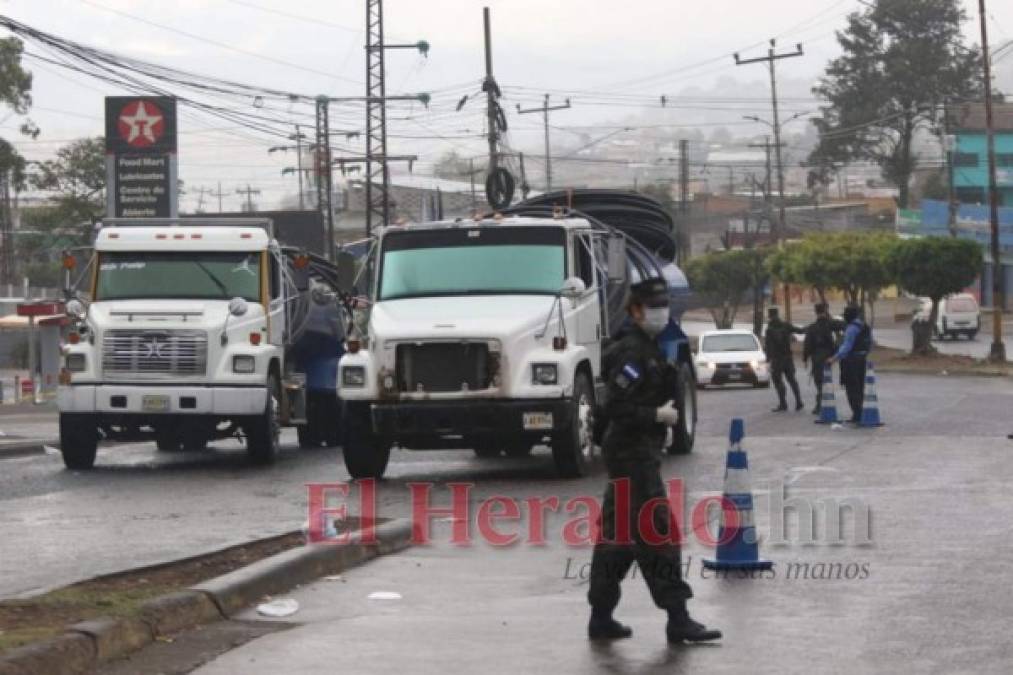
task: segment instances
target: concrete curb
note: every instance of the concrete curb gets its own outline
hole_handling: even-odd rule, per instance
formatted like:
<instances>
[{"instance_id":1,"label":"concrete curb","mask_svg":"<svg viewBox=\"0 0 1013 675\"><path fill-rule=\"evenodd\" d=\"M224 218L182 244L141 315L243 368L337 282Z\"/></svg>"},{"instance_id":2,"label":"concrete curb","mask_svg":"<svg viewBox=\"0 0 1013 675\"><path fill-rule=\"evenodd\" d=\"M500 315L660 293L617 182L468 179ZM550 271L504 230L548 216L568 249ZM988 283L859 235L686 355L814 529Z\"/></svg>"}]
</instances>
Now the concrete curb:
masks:
<instances>
[{"instance_id":1,"label":"concrete curb","mask_svg":"<svg viewBox=\"0 0 1013 675\"><path fill-rule=\"evenodd\" d=\"M880 373L910 375L920 375L936 377L944 376L947 377L972 377L995 378L1004 378L1013 376L1009 373L1005 373L996 371L980 371L955 369L950 369L942 367L937 371L929 371L922 369L902 367L882 366L876 365L876 374ZM947 372L943 376L943 370Z\"/></svg>"},{"instance_id":2,"label":"concrete curb","mask_svg":"<svg viewBox=\"0 0 1013 675\"><path fill-rule=\"evenodd\" d=\"M22 443L16 443L0 446L0 459L18 457L28 456L45 453L45 446L59 448L59 441L47 441L33 440Z\"/></svg>"},{"instance_id":3,"label":"concrete curb","mask_svg":"<svg viewBox=\"0 0 1013 675\"><path fill-rule=\"evenodd\" d=\"M137 618L99 618L75 624L59 637L17 648L0 657L0 675L70 675L93 672L98 664L137 651L160 637L232 616L265 596L280 593L323 576L342 572L375 557L404 549L411 545L414 529L410 521L397 519L378 526L372 543L357 542L354 532L349 544L314 544L288 550L185 590L152 599L140 605Z\"/></svg>"}]
</instances>

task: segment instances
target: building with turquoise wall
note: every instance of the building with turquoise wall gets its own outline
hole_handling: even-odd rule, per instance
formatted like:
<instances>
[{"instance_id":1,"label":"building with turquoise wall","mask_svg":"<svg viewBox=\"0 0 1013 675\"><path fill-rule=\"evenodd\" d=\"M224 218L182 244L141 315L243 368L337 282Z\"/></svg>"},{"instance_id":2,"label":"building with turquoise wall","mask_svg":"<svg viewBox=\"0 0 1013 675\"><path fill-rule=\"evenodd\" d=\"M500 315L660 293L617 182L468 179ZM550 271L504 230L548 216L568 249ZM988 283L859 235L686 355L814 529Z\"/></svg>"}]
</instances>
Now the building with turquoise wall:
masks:
<instances>
[{"instance_id":1,"label":"building with turquoise wall","mask_svg":"<svg viewBox=\"0 0 1013 675\"><path fill-rule=\"evenodd\" d=\"M956 138L953 157L953 183L956 200L964 204L988 204L988 164L984 106L978 102L958 106L950 112L950 132ZM997 165L997 181L1001 206L1013 206L1013 103L995 103L994 108L995 146Z\"/></svg>"}]
</instances>

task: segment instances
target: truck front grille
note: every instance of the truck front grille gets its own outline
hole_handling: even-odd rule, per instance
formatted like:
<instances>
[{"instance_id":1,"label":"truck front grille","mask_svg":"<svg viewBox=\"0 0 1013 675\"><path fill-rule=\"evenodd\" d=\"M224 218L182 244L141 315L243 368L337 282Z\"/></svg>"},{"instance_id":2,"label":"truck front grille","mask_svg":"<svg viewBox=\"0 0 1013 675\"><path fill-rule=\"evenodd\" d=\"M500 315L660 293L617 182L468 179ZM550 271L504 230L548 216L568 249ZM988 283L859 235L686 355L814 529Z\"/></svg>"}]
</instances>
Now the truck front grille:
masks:
<instances>
[{"instance_id":1,"label":"truck front grille","mask_svg":"<svg viewBox=\"0 0 1013 675\"><path fill-rule=\"evenodd\" d=\"M421 344L399 344L396 349L396 374L399 391L414 393L445 393L487 389L492 386L496 368L494 360L490 358L489 345L482 343L425 343Z\"/></svg>"},{"instance_id":2,"label":"truck front grille","mask_svg":"<svg viewBox=\"0 0 1013 675\"><path fill-rule=\"evenodd\" d=\"M106 375L139 379L172 376L196 376L206 374L208 340L206 332L197 330L163 330L121 329L107 331L102 338L102 358L103 370Z\"/></svg>"}]
</instances>

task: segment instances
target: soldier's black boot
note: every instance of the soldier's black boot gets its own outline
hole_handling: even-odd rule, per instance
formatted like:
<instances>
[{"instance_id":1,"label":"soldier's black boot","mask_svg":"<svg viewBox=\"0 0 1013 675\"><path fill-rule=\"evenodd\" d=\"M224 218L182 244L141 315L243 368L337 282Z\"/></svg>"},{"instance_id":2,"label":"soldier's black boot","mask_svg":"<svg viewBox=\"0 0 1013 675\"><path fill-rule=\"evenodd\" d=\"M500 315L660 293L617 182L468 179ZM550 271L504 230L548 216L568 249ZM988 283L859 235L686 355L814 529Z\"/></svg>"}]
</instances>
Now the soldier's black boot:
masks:
<instances>
[{"instance_id":1,"label":"soldier's black boot","mask_svg":"<svg viewBox=\"0 0 1013 675\"><path fill-rule=\"evenodd\" d=\"M666 630L667 642L674 643L688 642L694 643L720 640L723 634L717 629L709 629L702 624L691 619L685 608L668 609L669 616Z\"/></svg>"},{"instance_id":2,"label":"soldier's black boot","mask_svg":"<svg viewBox=\"0 0 1013 675\"><path fill-rule=\"evenodd\" d=\"M787 404L786 402L778 405L776 408L772 409L772 412L784 412L788 410Z\"/></svg>"},{"instance_id":3,"label":"soldier's black boot","mask_svg":"<svg viewBox=\"0 0 1013 675\"><path fill-rule=\"evenodd\" d=\"M620 623L613 618L611 610L605 611L592 608L592 614L588 626L588 635L590 640L614 640L630 638L633 632L631 628Z\"/></svg>"}]
</instances>

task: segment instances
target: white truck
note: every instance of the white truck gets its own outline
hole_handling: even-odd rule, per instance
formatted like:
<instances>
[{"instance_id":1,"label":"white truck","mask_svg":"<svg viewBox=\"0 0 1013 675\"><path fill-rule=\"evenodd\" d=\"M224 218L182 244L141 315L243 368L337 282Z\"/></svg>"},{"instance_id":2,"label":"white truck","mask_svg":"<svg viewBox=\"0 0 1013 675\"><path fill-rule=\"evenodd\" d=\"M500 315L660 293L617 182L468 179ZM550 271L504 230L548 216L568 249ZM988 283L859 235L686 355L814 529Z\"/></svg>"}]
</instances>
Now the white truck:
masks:
<instances>
[{"instance_id":1,"label":"white truck","mask_svg":"<svg viewBox=\"0 0 1013 675\"><path fill-rule=\"evenodd\" d=\"M233 436L244 438L250 459L259 463L273 462L278 451L280 428L297 425L301 446L337 445L340 439L340 406L336 393L336 371L344 338L340 312L328 296L337 285L336 270L318 257L283 247L273 238L271 221L263 219L107 219L96 233L93 256L81 275L88 288L66 304L75 325L66 342L58 397L61 450L67 468L86 469L93 467L99 440L155 440L160 450L199 449L212 440Z\"/></svg>"},{"instance_id":2,"label":"white truck","mask_svg":"<svg viewBox=\"0 0 1013 675\"><path fill-rule=\"evenodd\" d=\"M385 473L392 446L415 450L469 448L482 458L527 455L536 444L548 443L559 474L576 477L589 471L596 457L593 413L603 391L603 351L622 320L622 297L631 280L662 274L660 265L645 270L652 257L619 231L576 213L552 210L546 217L515 215L380 228L364 266L371 305L357 332L350 334L339 368L339 394L345 405L344 461L354 478L379 478ZM672 393L682 413L670 453L690 451L696 422L695 385L687 340L673 321L668 353L681 372L679 390Z\"/></svg>"}]
</instances>

